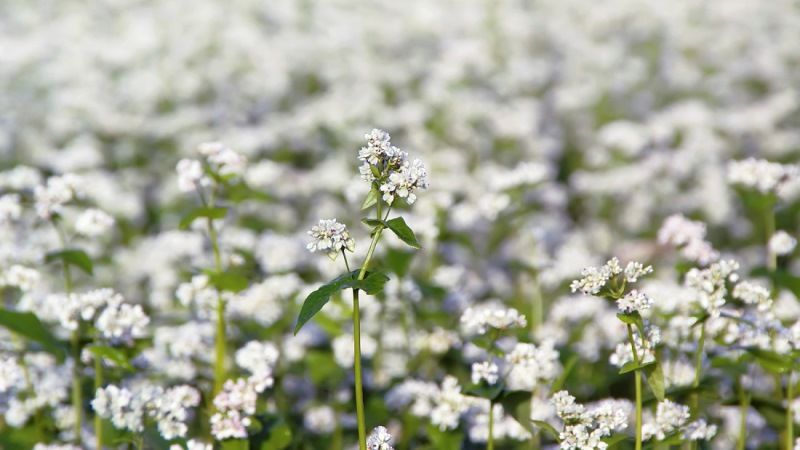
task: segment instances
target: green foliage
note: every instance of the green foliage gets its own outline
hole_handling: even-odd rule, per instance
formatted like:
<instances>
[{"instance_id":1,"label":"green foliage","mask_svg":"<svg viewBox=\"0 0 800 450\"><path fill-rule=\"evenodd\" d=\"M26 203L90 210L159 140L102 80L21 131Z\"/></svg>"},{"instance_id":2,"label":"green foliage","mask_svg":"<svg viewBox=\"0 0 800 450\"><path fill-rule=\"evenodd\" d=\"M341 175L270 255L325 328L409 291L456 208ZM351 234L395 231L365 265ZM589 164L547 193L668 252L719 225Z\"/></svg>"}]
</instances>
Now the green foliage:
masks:
<instances>
[{"instance_id":1,"label":"green foliage","mask_svg":"<svg viewBox=\"0 0 800 450\"><path fill-rule=\"evenodd\" d=\"M47 253L45 257L45 262L49 263L55 261L60 261L64 264L76 267L80 269L89 275L93 275L93 264L91 259L85 251L78 249L63 249Z\"/></svg>"}]
</instances>

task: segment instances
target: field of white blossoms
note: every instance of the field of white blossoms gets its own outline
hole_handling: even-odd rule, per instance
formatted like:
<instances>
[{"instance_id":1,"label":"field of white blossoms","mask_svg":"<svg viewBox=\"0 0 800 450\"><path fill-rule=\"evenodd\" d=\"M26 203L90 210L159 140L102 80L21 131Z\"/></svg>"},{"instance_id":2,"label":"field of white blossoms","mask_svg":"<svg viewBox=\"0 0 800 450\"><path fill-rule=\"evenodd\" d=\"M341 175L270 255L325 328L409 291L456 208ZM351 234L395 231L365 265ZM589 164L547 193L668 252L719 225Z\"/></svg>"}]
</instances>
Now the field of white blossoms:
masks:
<instances>
[{"instance_id":1,"label":"field of white blossoms","mask_svg":"<svg viewBox=\"0 0 800 450\"><path fill-rule=\"evenodd\" d=\"M800 7L795 0L608 0L228 0L4 0L0 5L0 444L4 450L147 449L186 450L385 450L800 449L800 250L796 249L800 220Z\"/></svg>"}]
</instances>

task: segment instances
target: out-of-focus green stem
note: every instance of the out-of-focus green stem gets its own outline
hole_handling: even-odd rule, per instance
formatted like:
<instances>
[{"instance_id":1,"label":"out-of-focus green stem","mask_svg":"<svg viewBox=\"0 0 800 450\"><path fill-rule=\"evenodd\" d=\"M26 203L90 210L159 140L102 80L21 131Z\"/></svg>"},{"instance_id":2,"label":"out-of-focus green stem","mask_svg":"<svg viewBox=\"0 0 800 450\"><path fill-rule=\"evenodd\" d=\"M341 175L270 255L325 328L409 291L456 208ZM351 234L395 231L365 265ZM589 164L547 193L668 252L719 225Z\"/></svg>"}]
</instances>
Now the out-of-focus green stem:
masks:
<instances>
[{"instance_id":1,"label":"out-of-focus green stem","mask_svg":"<svg viewBox=\"0 0 800 450\"><path fill-rule=\"evenodd\" d=\"M494 420L493 409L494 403L490 402L488 414L488 429L487 446L487 450L494 450L494 437L493 439Z\"/></svg>"},{"instance_id":2,"label":"out-of-focus green stem","mask_svg":"<svg viewBox=\"0 0 800 450\"><path fill-rule=\"evenodd\" d=\"M642 450L642 389L641 370L634 370L635 380L636 413L635 444L635 450ZM628 336L632 351L634 362L638 365L640 361L636 349L632 325L627 323Z\"/></svg>"},{"instance_id":3,"label":"out-of-focus green stem","mask_svg":"<svg viewBox=\"0 0 800 450\"><path fill-rule=\"evenodd\" d=\"M94 384L95 392L103 386L103 374L102 361L101 356L95 355L94 362ZM99 414L95 414L94 421L96 444L96 450L102 450L103 446L103 436L102 419Z\"/></svg>"},{"instance_id":4,"label":"out-of-focus green stem","mask_svg":"<svg viewBox=\"0 0 800 450\"><path fill-rule=\"evenodd\" d=\"M217 303L217 309L215 343L214 386L212 396L216 396L220 392L225 381L226 373L225 361L226 357L226 334L225 311L225 301L220 293L218 294ZM207 222L208 231L213 253L215 266L215 270L218 274L222 272L222 264L218 242L218 236L212 219L208 217Z\"/></svg>"},{"instance_id":5,"label":"out-of-focus green stem","mask_svg":"<svg viewBox=\"0 0 800 450\"><path fill-rule=\"evenodd\" d=\"M786 450L792 450L794 446L794 434L793 432L794 418L792 405L794 396L794 390L793 373L790 369L787 375L786 402L787 404L786 411L786 431L785 429L786 437Z\"/></svg>"}]
</instances>

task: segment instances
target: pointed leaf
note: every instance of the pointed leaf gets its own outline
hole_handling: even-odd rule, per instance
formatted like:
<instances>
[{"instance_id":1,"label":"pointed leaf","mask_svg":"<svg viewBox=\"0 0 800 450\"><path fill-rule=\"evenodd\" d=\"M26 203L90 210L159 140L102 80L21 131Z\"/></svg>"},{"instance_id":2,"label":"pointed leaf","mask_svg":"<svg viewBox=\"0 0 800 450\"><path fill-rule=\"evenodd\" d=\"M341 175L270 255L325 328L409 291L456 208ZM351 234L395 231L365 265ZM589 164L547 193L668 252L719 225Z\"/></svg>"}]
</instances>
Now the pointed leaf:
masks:
<instances>
[{"instance_id":1,"label":"pointed leaf","mask_svg":"<svg viewBox=\"0 0 800 450\"><path fill-rule=\"evenodd\" d=\"M210 282L218 291L227 291L236 293L240 292L248 287L249 283L248 279L243 275L232 272L223 272L207 271L205 272L209 277Z\"/></svg>"},{"instance_id":2,"label":"pointed leaf","mask_svg":"<svg viewBox=\"0 0 800 450\"><path fill-rule=\"evenodd\" d=\"M66 354L65 348L50 332L41 322L35 314L30 312L19 312L0 309L0 325L17 334L40 344L47 351L56 355L59 361L63 361Z\"/></svg>"},{"instance_id":3,"label":"pointed leaf","mask_svg":"<svg viewBox=\"0 0 800 450\"><path fill-rule=\"evenodd\" d=\"M560 437L560 433L550 424L544 421L536 420L531 420L532 423L543 431L545 432L558 442Z\"/></svg>"},{"instance_id":4,"label":"pointed leaf","mask_svg":"<svg viewBox=\"0 0 800 450\"><path fill-rule=\"evenodd\" d=\"M95 357L104 358L112 362L118 366L128 370L133 370L133 368L124 352L119 349L107 346L92 345L87 348Z\"/></svg>"},{"instance_id":5,"label":"pointed leaf","mask_svg":"<svg viewBox=\"0 0 800 450\"><path fill-rule=\"evenodd\" d=\"M282 450L288 447L292 441L292 433L290 428L285 422L280 422L269 429L269 438L260 445L260 450Z\"/></svg>"},{"instance_id":6,"label":"pointed leaf","mask_svg":"<svg viewBox=\"0 0 800 450\"><path fill-rule=\"evenodd\" d=\"M367 209L376 204L380 196L380 193L376 187L372 187L367 196L361 205L361 209L363 210Z\"/></svg>"},{"instance_id":7,"label":"pointed leaf","mask_svg":"<svg viewBox=\"0 0 800 450\"><path fill-rule=\"evenodd\" d=\"M330 296L339 291L347 288L351 288L364 290L367 294L374 295L380 292L388 279L386 275L379 272L369 272L363 280L356 280L360 271L352 271L341 276L322 286L308 295L303 304L300 312L294 332L295 335L311 318L319 312L326 303L330 300Z\"/></svg>"},{"instance_id":8,"label":"pointed leaf","mask_svg":"<svg viewBox=\"0 0 800 450\"><path fill-rule=\"evenodd\" d=\"M644 372L646 376L646 380L653 394L659 401L663 401L665 397L665 383L663 371L660 363L656 362L653 364L646 364L644 367Z\"/></svg>"},{"instance_id":9,"label":"pointed leaf","mask_svg":"<svg viewBox=\"0 0 800 450\"><path fill-rule=\"evenodd\" d=\"M534 432L530 419L531 415L531 407L532 393L527 391L505 391L496 402L501 404L506 414L511 415L524 428L530 432Z\"/></svg>"},{"instance_id":10,"label":"pointed leaf","mask_svg":"<svg viewBox=\"0 0 800 450\"><path fill-rule=\"evenodd\" d=\"M623 374L638 370L641 370L651 365L656 364L656 360L645 363L638 363L635 361L629 361L628 363L624 364L622 368L620 369L619 374Z\"/></svg>"},{"instance_id":11,"label":"pointed leaf","mask_svg":"<svg viewBox=\"0 0 800 450\"><path fill-rule=\"evenodd\" d=\"M64 249L47 253L44 261L48 263L58 260L67 265L71 265L79 268L87 274L92 275L93 273L93 264L91 259L85 251L78 249Z\"/></svg>"},{"instance_id":12,"label":"pointed leaf","mask_svg":"<svg viewBox=\"0 0 800 450\"><path fill-rule=\"evenodd\" d=\"M199 218L208 218L213 220L226 218L225 217L227 213L227 209L222 207L197 207L182 218L179 224L179 229L188 229L194 221Z\"/></svg>"},{"instance_id":13,"label":"pointed leaf","mask_svg":"<svg viewBox=\"0 0 800 450\"><path fill-rule=\"evenodd\" d=\"M402 217L396 217L398 218L391 219L386 222L386 226L394 232L397 237L410 246L419 249L420 245L412 229L407 225Z\"/></svg>"}]
</instances>

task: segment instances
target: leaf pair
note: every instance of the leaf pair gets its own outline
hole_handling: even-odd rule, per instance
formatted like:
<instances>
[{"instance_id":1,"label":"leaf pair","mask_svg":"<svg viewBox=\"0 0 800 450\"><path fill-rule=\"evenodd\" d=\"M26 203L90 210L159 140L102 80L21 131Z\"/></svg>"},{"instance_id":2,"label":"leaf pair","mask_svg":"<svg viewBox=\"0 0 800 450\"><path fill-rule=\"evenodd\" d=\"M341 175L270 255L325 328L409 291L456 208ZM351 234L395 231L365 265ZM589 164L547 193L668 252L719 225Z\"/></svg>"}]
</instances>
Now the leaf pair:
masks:
<instances>
[{"instance_id":1,"label":"leaf pair","mask_svg":"<svg viewBox=\"0 0 800 450\"><path fill-rule=\"evenodd\" d=\"M382 290L384 285L389 278L385 274L378 272L369 272L364 279L358 281L359 270L355 270L338 277L330 282L325 284L307 296L303 304L294 331L295 336L303 326L320 311L334 293L349 288L364 290L368 295L373 295L378 293Z\"/></svg>"}]
</instances>

